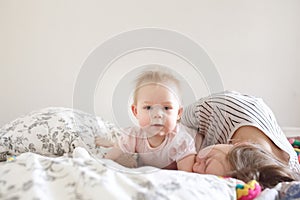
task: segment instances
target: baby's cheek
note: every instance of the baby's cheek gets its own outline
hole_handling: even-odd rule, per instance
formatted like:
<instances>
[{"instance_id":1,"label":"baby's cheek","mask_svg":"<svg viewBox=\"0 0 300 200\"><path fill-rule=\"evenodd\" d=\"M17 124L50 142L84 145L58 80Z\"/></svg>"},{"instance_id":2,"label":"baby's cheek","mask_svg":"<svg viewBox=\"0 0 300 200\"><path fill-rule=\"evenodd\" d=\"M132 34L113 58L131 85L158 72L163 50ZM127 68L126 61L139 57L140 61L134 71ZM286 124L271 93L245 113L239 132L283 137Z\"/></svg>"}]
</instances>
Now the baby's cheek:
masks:
<instances>
[{"instance_id":1,"label":"baby's cheek","mask_svg":"<svg viewBox=\"0 0 300 200\"><path fill-rule=\"evenodd\" d=\"M139 119L139 123L140 127L144 127L149 125L150 121L148 118L144 117Z\"/></svg>"}]
</instances>

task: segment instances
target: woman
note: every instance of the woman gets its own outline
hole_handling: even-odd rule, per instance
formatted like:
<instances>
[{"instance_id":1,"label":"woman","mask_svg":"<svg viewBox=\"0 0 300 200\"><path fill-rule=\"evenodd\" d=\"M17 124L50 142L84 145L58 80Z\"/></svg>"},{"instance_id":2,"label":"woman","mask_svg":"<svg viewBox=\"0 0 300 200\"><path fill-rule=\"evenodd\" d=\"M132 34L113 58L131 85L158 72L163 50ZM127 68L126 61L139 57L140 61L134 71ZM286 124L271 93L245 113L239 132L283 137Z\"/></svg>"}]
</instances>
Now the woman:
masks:
<instances>
[{"instance_id":1,"label":"woman","mask_svg":"<svg viewBox=\"0 0 300 200\"><path fill-rule=\"evenodd\" d=\"M277 123L275 118L272 112L262 100L253 96L245 95L235 92L225 91L201 99L187 107L184 111L181 122L187 126L198 130L196 145L198 153L193 167L193 171L199 173L212 174L224 176L232 176L247 181L254 179L260 182L263 187L271 187L282 181L291 181L296 179L295 172L300 173L300 168L296 154Z\"/></svg>"}]
</instances>

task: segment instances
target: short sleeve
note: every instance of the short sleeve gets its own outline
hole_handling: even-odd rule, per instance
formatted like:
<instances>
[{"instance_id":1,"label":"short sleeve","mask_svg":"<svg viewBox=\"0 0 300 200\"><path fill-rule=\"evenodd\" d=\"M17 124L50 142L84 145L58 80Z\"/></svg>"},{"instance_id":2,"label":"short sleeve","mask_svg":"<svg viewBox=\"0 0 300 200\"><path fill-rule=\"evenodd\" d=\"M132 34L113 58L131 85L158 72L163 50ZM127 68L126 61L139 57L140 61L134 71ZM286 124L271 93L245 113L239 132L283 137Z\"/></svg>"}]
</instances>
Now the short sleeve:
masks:
<instances>
[{"instance_id":1,"label":"short sleeve","mask_svg":"<svg viewBox=\"0 0 300 200\"><path fill-rule=\"evenodd\" d=\"M181 123L190 128L197 130L199 126L199 119L197 119L196 114L197 107L199 103L200 102L196 102L192 104L191 104L184 108L183 114L181 119Z\"/></svg>"},{"instance_id":2,"label":"short sleeve","mask_svg":"<svg viewBox=\"0 0 300 200\"><path fill-rule=\"evenodd\" d=\"M121 134L118 139L118 144L121 150L126 153L135 153L136 151L136 142L137 134L135 129L133 128L125 128L127 129L123 129Z\"/></svg>"},{"instance_id":3,"label":"short sleeve","mask_svg":"<svg viewBox=\"0 0 300 200\"><path fill-rule=\"evenodd\" d=\"M177 132L175 137L174 138L170 147L169 155L171 159L176 161L177 162L189 155L194 155L196 154L195 141L193 136L194 134L186 132L190 129L186 129L182 126L181 125L179 132Z\"/></svg>"}]
</instances>

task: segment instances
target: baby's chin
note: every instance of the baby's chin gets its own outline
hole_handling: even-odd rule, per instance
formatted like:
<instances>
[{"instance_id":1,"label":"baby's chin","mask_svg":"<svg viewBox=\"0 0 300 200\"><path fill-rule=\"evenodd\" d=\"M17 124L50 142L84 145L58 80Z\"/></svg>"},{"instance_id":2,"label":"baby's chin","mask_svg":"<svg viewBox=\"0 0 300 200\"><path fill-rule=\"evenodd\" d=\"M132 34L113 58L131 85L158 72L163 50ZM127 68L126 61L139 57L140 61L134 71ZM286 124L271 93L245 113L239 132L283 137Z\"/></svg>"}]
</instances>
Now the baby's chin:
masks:
<instances>
[{"instance_id":1,"label":"baby's chin","mask_svg":"<svg viewBox=\"0 0 300 200\"><path fill-rule=\"evenodd\" d=\"M143 127L143 129L146 133L147 132L148 135L156 135L160 133L161 132L165 132L163 131L164 127L163 126L155 125L151 125L149 126Z\"/></svg>"},{"instance_id":2,"label":"baby's chin","mask_svg":"<svg viewBox=\"0 0 300 200\"><path fill-rule=\"evenodd\" d=\"M170 133L172 132L167 130L166 129L163 125L149 125L151 126L143 127L143 130L148 133L146 134L151 137L151 136L155 136L157 135L161 136L165 136Z\"/></svg>"}]
</instances>

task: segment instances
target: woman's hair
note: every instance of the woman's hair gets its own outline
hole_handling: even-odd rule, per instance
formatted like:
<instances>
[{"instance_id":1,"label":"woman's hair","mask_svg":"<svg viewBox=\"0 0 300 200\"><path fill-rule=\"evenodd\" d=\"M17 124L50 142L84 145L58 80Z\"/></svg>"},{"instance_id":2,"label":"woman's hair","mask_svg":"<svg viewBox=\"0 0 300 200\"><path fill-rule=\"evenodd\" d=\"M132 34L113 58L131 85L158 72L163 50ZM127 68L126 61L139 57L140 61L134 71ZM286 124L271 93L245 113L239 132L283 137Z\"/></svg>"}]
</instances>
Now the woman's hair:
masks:
<instances>
[{"instance_id":1,"label":"woman's hair","mask_svg":"<svg viewBox=\"0 0 300 200\"><path fill-rule=\"evenodd\" d=\"M246 182L253 180L257 180L263 188L268 188L273 187L280 182L288 182L300 179L298 174L298 177L295 171L294 173L289 167L278 160L273 155L257 144L247 143L243 143L234 146L229 152L227 156L228 156L229 162L233 170L229 175L230 176L242 180Z\"/></svg>"},{"instance_id":2,"label":"woman's hair","mask_svg":"<svg viewBox=\"0 0 300 200\"><path fill-rule=\"evenodd\" d=\"M137 101L138 91L141 87L151 84L157 84L166 87L178 97L179 103L181 103L180 92L181 94L180 82L170 71L163 67L158 67L152 71L145 71L140 74L135 81L135 88L133 96L133 102L135 105Z\"/></svg>"}]
</instances>

